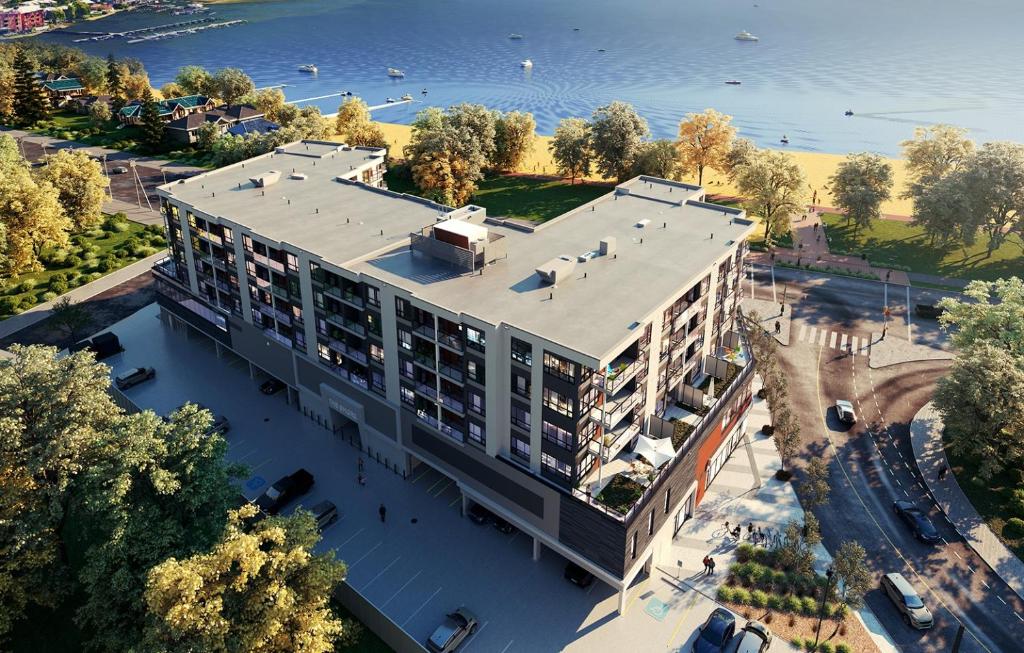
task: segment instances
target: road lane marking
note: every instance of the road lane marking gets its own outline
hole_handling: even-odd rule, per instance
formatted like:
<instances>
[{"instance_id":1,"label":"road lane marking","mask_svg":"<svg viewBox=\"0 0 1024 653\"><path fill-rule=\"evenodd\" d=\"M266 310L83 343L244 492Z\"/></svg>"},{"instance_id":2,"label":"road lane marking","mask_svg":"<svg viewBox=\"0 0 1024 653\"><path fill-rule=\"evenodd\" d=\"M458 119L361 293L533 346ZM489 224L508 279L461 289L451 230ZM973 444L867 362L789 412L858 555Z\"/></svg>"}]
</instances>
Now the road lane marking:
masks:
<instances>
[{"instance_id":1,"label":"road lane marking","mask_svg":"<svg viewBox=\"0 0 1024 653\"><path fill-rule=\"evenodd\" d=\"M996 597L999 601L1005 605L1007 605L1006 601L1000 596L996 595Z\"/></svg>"},{"instance_id":2,"label":"road lane marking","mask_svg":"<svg viewBox=\"0 0 1024 653\"><path fill-rule=\"evenodd\" d=\"M807 328L805 324L801 324L798 339L801 343L802 341L803 343Z\"/></svg>"},{"instance_id":3,"label":"road lane marking","mask_svg":"<svg viewBox=\"0 0 1024 653\"><path fill-rule=\"evenodd\" d=\"M374 551L382 545L383 541L384 540L380 541L370 549L362 556L354 562L348 564L348 569L350 570L372 553Z\"/></svg>"},{"instance_id":4,"label":"road lane marking","mask_svg":"<svg viewBox=\"0 0 1024 653\"><path fill-rule=\"evenodd\" d=\"M380 606L381 610L389 603L395 598L414 580L422 573L422 569L406 581L391 597Z\"/></svg>"},{"instance_id":5,"label":"road lane marking","mask_svg":"<svg viewBox=\"0 0 1024 653\"><path fill-rule=\"evenodd\" d=\"M822 329L819 333L818 345L823 347L825 345L826 339L828 333L826 330Z\"/></svg>"},{"instance_id":6,"label":"road lane marking","mask_svg":"<svg viewBox=\"0 0 1024 653\"><path fill-rule=\"evenodd\" d=\"M841 336L839 346L841 350L846 350L847 346L847 338L849 337L844 332ZM854 370L853 369L855 375L855 368Z\"/></svg>"},{"instance_id":7,"label":"road lane marking","mask_svg":"<svg viewBox=\"0 0 1024 653\"><path fill-rule=\"evenodd\" d=\"M958 559L963 560L963 559L954 549L953 551L954 555L956 555Z\"/></svg>"},{"instance_id":8,"label":"road lane marking","mask_svg":"<svg viewBox=\"0 0 1024 653\"><path fill-rule=\"evenodd\" d=\"M850 349L852 354L855 355L859 354L859 342L857 337L851 335L850 342Z\"/></svg>"},{"instance_id":9,"label":"road lane marking","mask_svg":"<svg viewBox=\"0 0 1024 653\"><path fill-rule=\"evenodd\" d=\"M834 349L836 345L838 334L834 331L830 333L829 348Z\"/></svg>"},{"instance_id":10,"label":"road lane marking","mask_svg":"<svg viewBox=\"0 0 1024 653\"><path fill-rule=\"evenodd\" d=\"M359 590L362 594L366 589L382 575L396 563L397 563L401 556L398 556L389 564L380 571L368 582Z\"/></svg>"},{"instance_id":11,"label":"road lane marking","mask_svg":"<svg viewBox=\"0 0 1024 653\"><path fill-rule=\"evenodd\" d=\"M417 614L443 589L439 586L430 597L427 598L406 620L402 622L401 626L403 627Z\"/></svg>"},{"instance_id":12,"label":"road lane marking","mask_svg":"<svg viewBox=\"0 0 1024 653\"><path fill-rule=\"evenodd\" d=\"M813 344L816 340L816 336L817 328L812 326L809 331L807 343Z\"/></svg>"},{"instance_id":13,"label":"road lane marking","mask_svg":"<svg viewBox=\"0 0 1024 653\"><path fill-rule=\"evenodd\" d=\"M974 574L975 573L975 569L969 564L967 564L967 566L970 571L970 573Z\"/></svg>"},{"instance_id":14,"label":"road lane marking","mask_svg":"<svg viewBox=\"0 0 1024 653\"><path fill-rule=\"evenodd\" d=\"M983 584L986 589L991 589L989 585L983 580L979 581Z\"/></svg>"}]
</instances>

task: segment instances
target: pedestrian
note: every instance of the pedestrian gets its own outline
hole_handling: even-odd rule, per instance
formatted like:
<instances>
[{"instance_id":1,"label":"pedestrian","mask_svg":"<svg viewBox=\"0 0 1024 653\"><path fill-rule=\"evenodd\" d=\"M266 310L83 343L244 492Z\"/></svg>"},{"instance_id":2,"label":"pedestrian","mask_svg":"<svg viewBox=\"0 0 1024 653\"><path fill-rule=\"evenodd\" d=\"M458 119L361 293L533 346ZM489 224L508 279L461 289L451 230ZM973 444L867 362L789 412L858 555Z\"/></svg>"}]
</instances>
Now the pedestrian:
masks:
<instances>
[{"instance_id":1,"label":"pedestrian","mask_svg":"<svg viewBox=\"0 0 1024 653\"><path fill-rule=\"evenodd\" d=\"M819 242L820 244L820 232L816 237L816 242Z\"/></svg>"},{"instance_id":2,"label":"pedestrian","mask_svg":"<svg viewBox=\"0 0 1024 653\"><path fill-rule=\"evenodd\" d=\"M378 512L380 517L381 522L383 523L385 522L386 514L386 508L383 503L379 506Z\"/></svg>"},{"instance_id":3,"label":"pedestrian","mask_svg":"<svg viewBox=\"0 0 1024 653\"><path fill-rule=\"evenodd\" d=\"M817 205L817 192L818 191L814 190L812 198L812 203L813 205Z\"/></svg>"},{"instance_id":4,"label":"pedestrian","mask_svg":"<svg viewBox=\"0 0 1024 653\"><path fill-rule=\"evenodd\" d=\"M725 528L726 532L729 532L730 530L730 526L729 521L725 521Z\"/></svg>"},{"instance_id":5,"label":"pedestrian","mask_svg":"<svg viewBox=\"0 0 1024 653\"><path fill-rule=\"evenodd\" d=\"M819 224L820 223L814 223L813 227L813 231L817 231Z\"/></svg>"},{"instance_id":6,"label":"pedestrian","mask_svg":"<svg viewBox=\"0 0 1024 653\"><path fill-rule=\"evenodd\" d=\"M886 279L887 283L890 279L891 275L891 270L887 270L886 273Z\"/></svg>"},{"instance_id":7,"label":"pedestrian","mask_svg":"<svg viewBox=\"0 0 1024 653\"><path fill-rule=\"evenodd\" d=\"M358 460L357 467L358 465L358 471L362 474L365 470L365 465L364 461L362 457L359 457Z\"/></svg>"},{"instance_id":8,"label":"pedestrian","mask_svg":"<svg viewBox=\"0 0 1024 653\"><path fill-rule=\"evenodd\" d=\"M741 538L742 530L742 526L740 525L736 525L732 532L732 535L734 539L738 540Z\"/></svg>"},{"instance_id":9,"label":"pedestrian","mask_svg":"<svg viewBox=\"0 0 1024 653\"><path fill-rule=\"evenodd\" d=\"M754 531L754 526L752 522L748 523L748 536L751 540L752 539Z\"/></svg>"},{"instance_id":10,"label":"pedestrian","mask_svg":"<svg viewBox=\"0 0 1024 653\"><path fill-rule=\"evenodd\" d=\"M710 565L710 556L706 555L703 559L703 563L704 571L705 575L707 575Z\"/></svg>"},{"instance_id":11,"label":"pedestrian","mask_svg":"<svg viewBox=\"0 0 1024 653\"><path fill-rule=\"evenodd\" d=\"M940 481L944 479L948 471L948 465L944 465L939 469L938 474L938 480L941 480Z\"/></svg>"},{"instance_id":12,"label":"pedestrian","mask_svg":"<svg viewBox=\"0 0 1024 653\"><path fill-rule=\"evenodd\" d=\"M713 575L714 573L715 566L716 564L713 558L709 556L708 561L708 569L707 574L709 575Z\"/></svg>"},{"instance_id":13,"label":"pedestrian","mask_svg":"<svg viewBox=\"0 0 1024 653\"><path fill-rule=\"evenodd\" d=\"M366 478L364 473L360 472L357 477L357 480L360 485L363 486L366 484Z\"/></svg>"},{"instance_id":14,"label":"pedestrian","mask_svg":"<svg viewBox=\"0 0 1024 653\"><path fill-rule=\"evenodd\" d=\"M775 333L780 335L781 331L781 323L778 321L776 321L774 327L775 325Z\"/></svg>"},{"instance_id":15,"label":"pedestrian","mask_svg":"<svg viewBox=\"0 0 1024 653\"><path fill-rule=\"evenodd\" d=\"M758 535L758 539L761 544L765 543L767 538L766 537L765 533L759 525L757 529Z\"/></svg>"}]
</instances>

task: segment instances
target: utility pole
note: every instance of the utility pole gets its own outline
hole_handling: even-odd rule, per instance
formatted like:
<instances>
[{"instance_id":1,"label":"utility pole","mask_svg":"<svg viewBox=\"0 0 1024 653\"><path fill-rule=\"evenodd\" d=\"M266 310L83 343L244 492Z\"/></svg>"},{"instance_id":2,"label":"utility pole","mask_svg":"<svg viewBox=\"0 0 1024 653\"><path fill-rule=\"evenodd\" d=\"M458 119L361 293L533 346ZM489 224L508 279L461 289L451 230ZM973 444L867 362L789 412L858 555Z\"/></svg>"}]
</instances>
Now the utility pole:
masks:
<instances>
[{"instance_id":1,"label":"utility pole","mask_svg":"<svg viewBox=\"0 0 1024 653\"><path fill-rule=\"evenodd\" d=\"M830 566L826 571L826 576L827 580L825 590L822 596L818 611L818 620L814 645L813 650L817 650L820 637L820 632L823 620L824 612L824 605L830 592L832 580L835 575L834 569Z\"/></svg>"}]
</instances>

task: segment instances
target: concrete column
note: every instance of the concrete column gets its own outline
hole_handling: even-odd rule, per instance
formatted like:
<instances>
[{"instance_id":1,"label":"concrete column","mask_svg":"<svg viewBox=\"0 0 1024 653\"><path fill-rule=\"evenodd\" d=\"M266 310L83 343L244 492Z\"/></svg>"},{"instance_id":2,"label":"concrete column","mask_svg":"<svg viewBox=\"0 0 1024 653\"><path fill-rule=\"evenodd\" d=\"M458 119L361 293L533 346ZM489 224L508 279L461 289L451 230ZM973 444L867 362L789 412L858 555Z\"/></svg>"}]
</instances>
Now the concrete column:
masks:
<instances>
[{"instance_id":1,"label":"concrete column","mask_svg":"<svg viewBox=\"0 0 1024 653\"><path fill-rule=\"evenodd\" d=\"M535 537L533 539L533 561L538 561L540 557L542 548L542 544L539 538Z\"/></svg>"},{"instance_id":2,"label":"concrete column","mask_svg":"<svg viewBox=\"0 0 1024 653\"><path fill-rule=\"evenodd\" d=\"M255 379L256 375L254 367L252 363L248 361L247 360L249 371L250 380L251 379Z\"/></svg>"},{"instance_id":3,"label":"concrete column","mask_svg":"<svg viewBox=\"0 0 1024 653\"><path fill-rule=\"evenodd\" d=\"M214 340L216 355L217 358L219 359L223 357L223 351L222 347L218 341Z\"/></svg>"},{"instance_id":4,"label":"concrete column","mask_svg":"<svg viewBox=\"0 0 1024 653\"><path fill-rule=\"evenodd\" d=\"M619 615L623 615L625 611L626 607L626 602L628 591L628 586L624 586L619 592L618 599L618 606L617 610Z\"/></svg>"},{"instance_id":5,"label":"concrete column","mask_svg":"<svg viewBox=\"0 0 1024 653\"><path fill-rule=\"evenodd\" d=\"M466 494L464 492L461 496L461 516L465 517L469 508L469 500Z\"/></svg>"}]
</instances>

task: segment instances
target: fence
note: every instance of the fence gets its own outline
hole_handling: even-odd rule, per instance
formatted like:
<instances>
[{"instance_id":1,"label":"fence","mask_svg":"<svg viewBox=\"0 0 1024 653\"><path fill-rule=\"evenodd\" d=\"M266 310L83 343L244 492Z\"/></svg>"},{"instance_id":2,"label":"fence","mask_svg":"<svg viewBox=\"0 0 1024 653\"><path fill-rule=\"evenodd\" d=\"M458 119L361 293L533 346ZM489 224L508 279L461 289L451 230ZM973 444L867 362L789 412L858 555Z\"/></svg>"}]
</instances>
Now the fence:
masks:
<instances>
[{"instance_id":1,"label":"fence","mask_svg":"<svg viewBox=\"0 0 1024 653\"><path fill-rule=\"evenodd\" d=\"M412 637L402 628L374 606L361 594L346 582L342 582L334 591L334 598L347 609L370 630L380 637L383 641L397 653L426 653L426 648Z\"/></svg>"},{"instance_id":2,"label":"fence","mask_svg":"<svg viewBox=\"0 0 1024 653\"><path fill-rule=\"evenodd\" d=\"M114 385L112 383L107 390L116 405L128 414L133 414L141 412L141 408Z\"/></svg>"}]
</instances>

